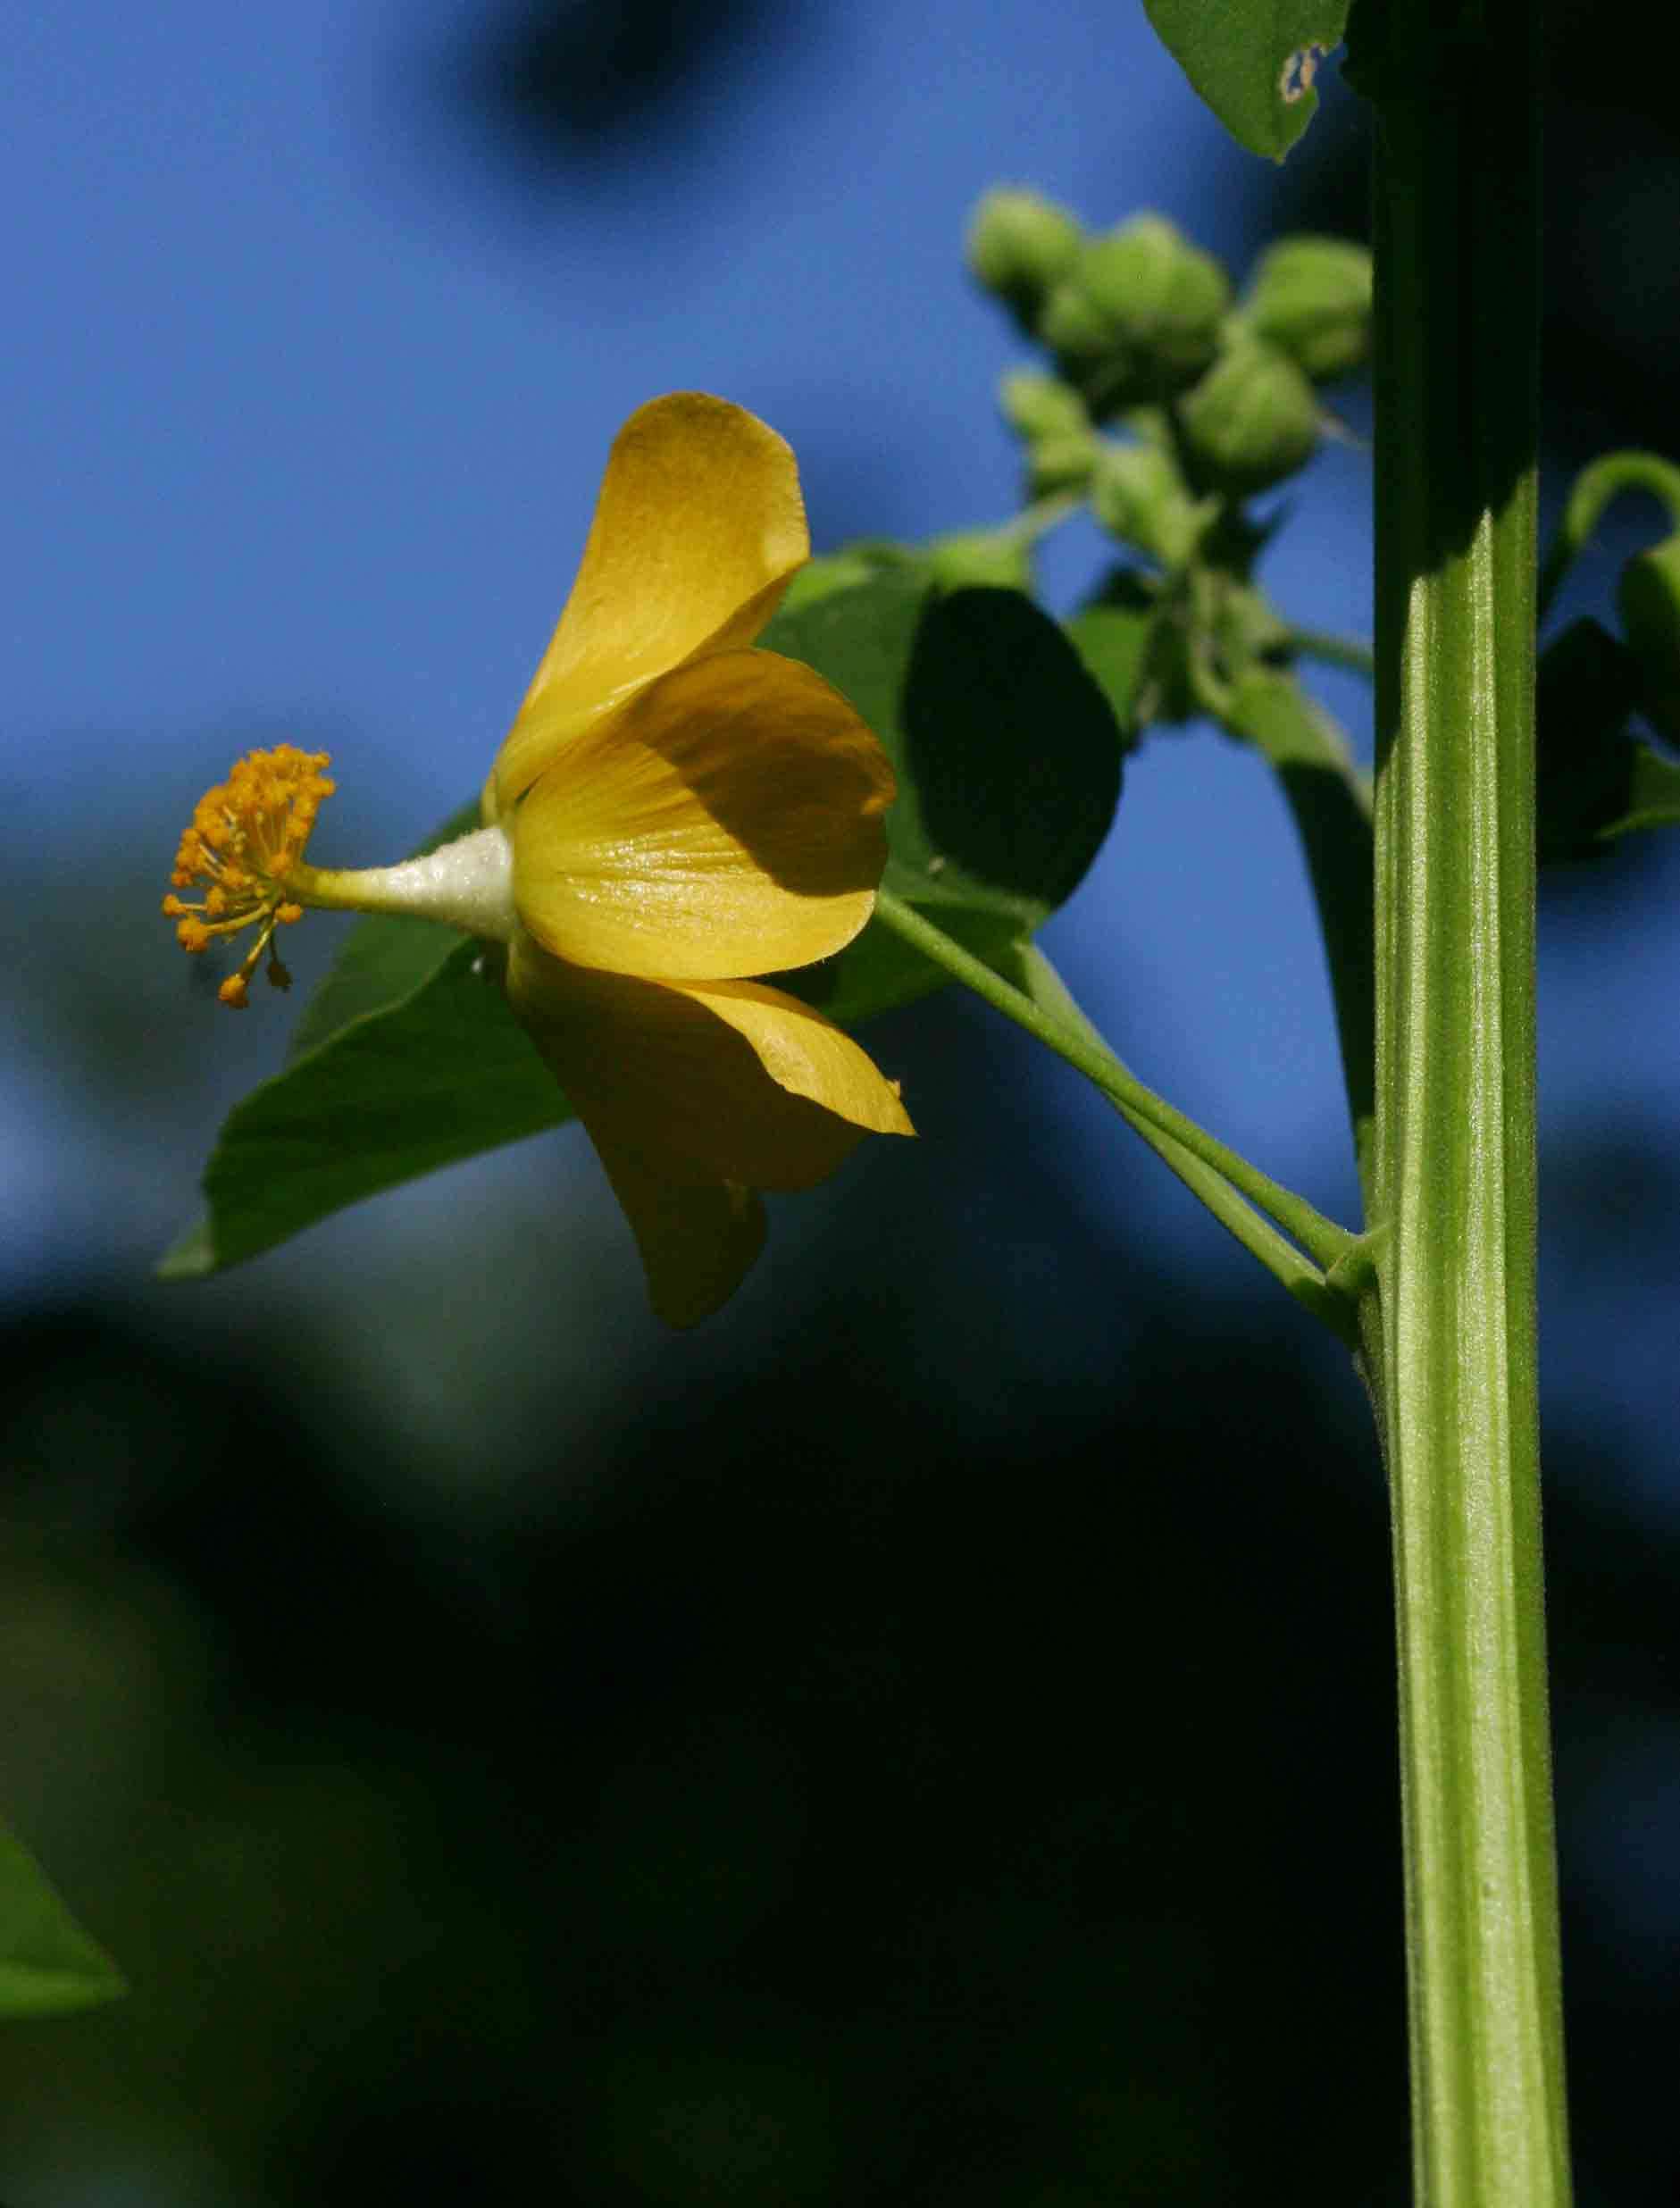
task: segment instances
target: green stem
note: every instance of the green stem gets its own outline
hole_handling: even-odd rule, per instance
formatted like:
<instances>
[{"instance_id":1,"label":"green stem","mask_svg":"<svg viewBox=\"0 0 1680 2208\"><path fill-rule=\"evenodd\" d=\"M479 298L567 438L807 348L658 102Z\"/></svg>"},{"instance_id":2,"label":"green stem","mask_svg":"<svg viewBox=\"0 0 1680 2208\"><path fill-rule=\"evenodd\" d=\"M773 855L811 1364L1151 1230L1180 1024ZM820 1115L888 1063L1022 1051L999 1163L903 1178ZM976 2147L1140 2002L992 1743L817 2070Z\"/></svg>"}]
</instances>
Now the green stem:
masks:
<instances>
[{"instance_id":1,"label":"green stem","mask_svg":"<svg viewBox=\"0 0 1680 2208\"><path fill-rule=\"evenodd\" d=\"M1680 529L1680 469L1656 454L1634 451L1607 455L1580 472L1543 564L1538 595L1538 617L1543 621L1560 582L1611 502L1625 492L1641 492L1667 505L1672 524Z\"/></svg>"},{"instance_id":2,"label":"green stem","mask_svg":"<svg viewBox=\"0 0 1680 2208\"><path fill-rule=\"evenodd\" d=\"M1084 500L1081 495L1070 491L1050 495L1032 504L999 529L998 534L1017 544L1029 547L1082 510Z\"/></svg>"},{"instance_id":3,"label":"green stem","mask_svg":"<svg viewBox=\"0 0 1680 2208\"><path fill-rule=\"evenodd\" d=\"M1358 1291L1341 1288L1339 1282L1357 1273L1358 1259L1344 1264L1334 1284L1234 1190L1230 1182L1180 1142L1139 1117L1111 1098L1107 1099L1132 1128L1222 1225L1305 1307L1327 1324L1350 1348L1358 1350ZM1106 1057L1112 1057L1098 1031L1081 1009L1047 956L1034 943L1021 946L1020 958L1032 999L1052 1009Z\"/></svg>"},{"instance_id":4,"label":"green stem","mask_svg":"<svg viewBox=\"0 0 1680 2208\"><path fill-rule=\"evenodd\" d=\"M938 927L920 910L883 889L877 896L876 916L900 937L1082 1073L1158 1150L1231 1231L1293 1292L1323 1283L1323 1272L1304 1268L1300 1256L1255 1217L1252 1205L1286 1232L1324 1269L1353 1253L1358 1240L1292 1192L1275 1182L1134 1078L1066 998L1063 1008L1052 1014Z\"/></svg>"},{"instance_id":5,"label":"green stem","mask_svg":"<svg viewBox=\"0 0 1680 2208\"><path fill-rule=\"evenodd\" d=\"M1375 194L1377 640L1375 1216L1386 1235L1361 1315L1391 1483L1396 1586L1416 2188L1419 2208L1561 2208L1568 2195L1542 1591L1536 1409L1533 713L1539 203L1537 12L1530 0L1424 0L1421 5L1356 13L1349 71L1376 104Z\"/></svg>"},{"instance_id":6,"label":"green stem","mask_svg":"<svg viewBox=\"0 0 1680 2208\"><path fill-rule=\"evenodd\" d=\"M1290 653L1372 678L1375 673L1375 655L1371 646L1360 639L1300 627L1291 627L1283 642Z\"/></svg>"}]
</instances>

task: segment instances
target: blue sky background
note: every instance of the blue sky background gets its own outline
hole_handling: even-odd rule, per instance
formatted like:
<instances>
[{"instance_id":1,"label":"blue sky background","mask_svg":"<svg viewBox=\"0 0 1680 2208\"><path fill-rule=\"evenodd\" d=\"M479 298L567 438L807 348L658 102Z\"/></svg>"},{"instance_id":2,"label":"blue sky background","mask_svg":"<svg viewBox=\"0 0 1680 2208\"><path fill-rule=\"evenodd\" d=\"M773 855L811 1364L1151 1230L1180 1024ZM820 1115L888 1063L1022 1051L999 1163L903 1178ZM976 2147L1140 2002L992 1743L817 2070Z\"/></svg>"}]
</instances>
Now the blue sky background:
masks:
<instances>
[{"instance_id":1,"label":"blue sky background","mask_svg":"<svg viewBox=\"0 0 1680 2208\"><path fill-rule=\"evenodd\" d=\"M14 335L0 357L4 847L8 1044L0 1091L0 1294L16 1305L99 1291L163 1328L292 1330L448 1456L461 1373L542 1364L583 1418L669 1350L646 1318L630 1245L576 1133L382 1200L218 1288L158 1290L146 1268L194 1206L196 1175L223 1109L280 1058L289 1015L271 999L236 1023L198 990L155 908L178 827L201 789L252 742L288 738L330 749L340 784L317 849L348 864L395 857L477 786L564 598L612 431L643 397L680 385L715 389L764 414L800 453L818 548L858 533L921 536L1008 513L1016 464L990 394L1020 347L962 274L959 239L974 198L996 180L1032 180L1099 224L1152 205L1242 266L1264 233L1267 173L1232 151L1129 5L932 0L748 12L716 68L618 130L580 130L552 161L498 146L458 93L472 8L452 0L158 9L63 0L13 24L0 91L0 185L13 215L0 247ZM1288 820L1258 764L1207 733L1156 740L1134 769L1109 850L1047 941L1078 993L1144 1075L1277 1173L1346 1213L1353 1195L1322 963ZM1668 1456L1676 1191L1648 1162L1680 1123L1676 849L1656 849L1559 899L1545 926L1542 1053L1550 1156L1645 1159L1558 1198L1548 1264L1547 1388L1570 1416L1635 1444L1640 1508L1680 1508ZM1011 1142L1033 1141L1103 1218L1155 1219L1176 1264L1224 1284L1246 1263L1060 1068L1032 1068L1033 1110L996 1134L991 1170L1007 1181ZM1326 629L1368 626L1368 466L1357 448L1330 446L1308 474L1265 578L1286 608ZM1059 1302L1054 1249L1025 1255L1014 1221L996 1322L1067 1376L1107 1356L1100 1325ZM824 1196L778 1221L778 1251L741 1300L735 1324L772 1339L801 1244L841 1200ZM1097 540L1074 530L1052 550L1047 581L1065 604L1096 566ZM961 1326L948 1326L945 1379L959 1398L983 1385ZM311 922L291 962L306 985L327 960L331 924ZM1325 682L1365 749L1369 719L1357 684ZM444 1304L462 1364L441 1375L431 1342ZM1317 131L1353 132L1353 107L1333 85Z\"/></svg>"}]
</instances>

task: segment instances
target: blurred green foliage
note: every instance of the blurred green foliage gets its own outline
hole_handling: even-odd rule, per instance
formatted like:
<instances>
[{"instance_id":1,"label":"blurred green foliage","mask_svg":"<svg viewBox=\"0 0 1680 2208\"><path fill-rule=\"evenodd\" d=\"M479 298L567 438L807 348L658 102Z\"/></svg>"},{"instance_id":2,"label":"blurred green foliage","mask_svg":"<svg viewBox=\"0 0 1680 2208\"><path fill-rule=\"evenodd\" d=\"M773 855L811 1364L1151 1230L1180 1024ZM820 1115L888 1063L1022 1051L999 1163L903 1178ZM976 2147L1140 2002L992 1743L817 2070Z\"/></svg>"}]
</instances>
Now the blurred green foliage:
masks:
<instances>
[{"instance_id":1,"label":"blurred green foliage","mask_svg":"<svg viewBox=\"0 0 1680 2208\"><path fill-rule=\"evenodd\" d=\"M1406 2145L1384 1505L1354 1390L1308 1358L1289 1318L1179 1284L1124 1232L1080 1216L1050 1158L1024 1158L1011 1201L1055 1251L1057 1309L1125 1280L1111 1364L1032 1375L962 1296L959 1250L940 1306L970 1392L931 1390L922 1323L882 1273L882 1234L930 1237L957 1185L997 1185L960 1132L936 1169L837 1210L819 1262L824 1287L768 1360L748 1334L720 1367L673 1357L556 1454L529 1429L527 1471L500 1499L429 1485L420 1459L257 1335L240 1358L87 1310L38 1317L0 1337L5 1423L0 1710L19 1824L134 1984L127 2003L0 2037L4 2196L92 2201L109 2182L173 2203L330 2204L433 2188L479 2200L753 2204L1233 2202L1273 2196L1283 2162L1297 2201L1404 2200ZM1674 1544L1601 1510L1615 1471L1562 1438L1554 1452L1553 1612L1565 1804L1613 1782L1602 1722L1680 1725L1651 1654L1670 1637ZM1659 2102L1672 1987L1586 1929L1594 1829L1565 1820L1582 2154L1619 2201L1657 2201L1673 2175L1625 2108ZM994 1064L990 1028L948 1003L917 1015L952 1101ZM1630 1216L1659 1250L1676 1192L1647 1185Z\"/></svg>"}]
</instances>

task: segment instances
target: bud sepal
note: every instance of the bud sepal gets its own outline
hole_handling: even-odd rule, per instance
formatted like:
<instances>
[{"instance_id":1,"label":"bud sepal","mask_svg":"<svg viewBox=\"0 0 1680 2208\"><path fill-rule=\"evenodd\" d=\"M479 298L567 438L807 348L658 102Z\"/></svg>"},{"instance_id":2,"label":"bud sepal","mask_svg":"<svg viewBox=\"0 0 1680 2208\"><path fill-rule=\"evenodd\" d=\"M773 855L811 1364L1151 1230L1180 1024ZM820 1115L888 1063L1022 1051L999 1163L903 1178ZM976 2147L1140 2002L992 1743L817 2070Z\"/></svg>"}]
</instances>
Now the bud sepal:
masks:
<instances>
[{"instance_id":1,"label":"bud sepal","mask_svg":"<svg viewBox=\"0 0 1680 2208\"><path fill-rule=\"evenodd\" d=\"M1305 373L1287 355L1257 339L1240 336L1179 404L1178 421L1192 480L1227 497L1241 498L1264 492L1298 472L1314 454L1321 435L1322 417L1313 389Z\"/></svg>"},{"instance_id":2,"label":"bud sepal","mask_svg":"<svg viewBox=\"0 0 1680 2208\"><path fill-rule=\"evenodd\" d=\"M1372 256L1367 248L1344 239L1305 234L1279 240L1260 257L1239 311L1245 330L1288 355L1313 382L1325 381L1347 375L1362 365L1370 354L1373 289Z\"/></svg>"}]
</instances>

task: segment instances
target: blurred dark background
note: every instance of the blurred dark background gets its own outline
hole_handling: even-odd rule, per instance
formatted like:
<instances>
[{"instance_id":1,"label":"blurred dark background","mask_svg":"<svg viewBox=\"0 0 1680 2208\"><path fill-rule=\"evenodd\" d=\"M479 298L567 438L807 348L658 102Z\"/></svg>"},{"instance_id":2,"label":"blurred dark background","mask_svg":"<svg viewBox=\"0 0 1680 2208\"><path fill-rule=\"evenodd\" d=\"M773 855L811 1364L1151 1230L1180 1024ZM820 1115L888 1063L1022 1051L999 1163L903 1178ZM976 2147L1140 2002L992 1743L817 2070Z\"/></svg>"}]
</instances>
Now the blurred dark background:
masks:
<instances>
[{"instance_id":1,"label":"blurred dark background","mask_svg":"<svg viewBox=\"0 0 1680 2208\"><path fill-rule=\"evenodd\" d=\"M199 1291L150 1283L222 1109L281 1054L280 1008L227 1021L150 918L180 817L239 749L283 736L336 753L328 857L391 857L475 787L560 604L612 428L653 390L698 383L752 404L800 451L817 539L960 527L1010 510L1014 465L989 395L1016 347L961 278L961 224L989 181L1034 180L1100 223L1155 204L1241 267L1280 226L1363 230L1361 120L1334 84L1303 151L1275 173L1227 149L1129 8L712 4L644 0L130 11L77 0L23 26L0 96L15 342L0 362L7 651L0 935L0 1804L136 1982L126 2004L0 2037L0 2194L12 2208L255 2208L436 2190L482 2200L1033 2207L1406 2198L1404 2032L1385 1511L1366 1410L1350 1372L1086 1093L978 1010L941 999L876 1025L871 1048L905 1083L924 1139L864 1152L838 1185L777 1209L772 1252L728 1316L678 1341L648 1320L628 1238L574 1131L392 1195ZM1674 1468L1680 1034L1672 1016L1680 860L1655 841L1550 883L1542 918L1547 1524L1575 2127L1583 2203L1663 2204L1680 2191L1668 2100L1680 2017L1680 1487ZM1351 1211L1325 989L1286 822L1255 765L1205 732L1155 740L1133 768L1111 849L1049 941L1092 1013L1149 1078L1325 1204ZM1603 442L1674 444L1676 131L1650 77L1590 67L1585 10L1553 8L1547 498ZM1303 620L1366 626L1367 466L1345 446L1315 464L1266 575ZM1568 611L1597 609L1654 517L1631 509L1580 572ZM1098 556L1077 530L1052 548L1048 586L1067 604ZM332 936L313 921L292 963L312 981ZM1358 688L1324 693L1368 743Z\"/></svg>"}]
</instances>

